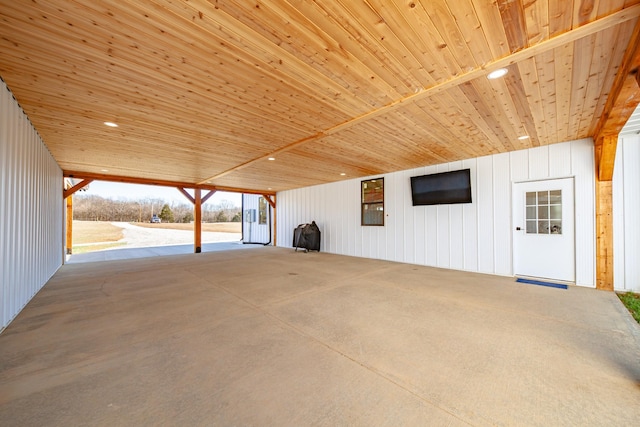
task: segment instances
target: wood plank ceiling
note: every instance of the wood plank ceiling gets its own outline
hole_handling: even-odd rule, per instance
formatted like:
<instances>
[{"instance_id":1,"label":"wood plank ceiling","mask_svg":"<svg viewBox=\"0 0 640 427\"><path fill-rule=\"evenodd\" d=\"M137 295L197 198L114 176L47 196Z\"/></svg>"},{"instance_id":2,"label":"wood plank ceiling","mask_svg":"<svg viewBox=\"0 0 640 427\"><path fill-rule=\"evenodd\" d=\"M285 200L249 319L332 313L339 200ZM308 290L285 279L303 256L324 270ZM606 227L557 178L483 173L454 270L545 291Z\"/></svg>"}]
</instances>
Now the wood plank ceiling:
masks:
<instances>
[{"instance_id":1,"label":"wood plank ceiling","mask_svg":"<svg viewBox=\"0 0 640 427\"><path fill-rule=\"evenodd\" d=\"M270 0L189 0L122 1L116 0L0 0L0 73L64 171L153 180L165 180L271 192L554 143L592 136L640 14L640 0ZM504 65L510 71L503 79L487 80L487 73ZM118 123L117 129L104 126L105 120Z\"/></svg>"}]
</instances>

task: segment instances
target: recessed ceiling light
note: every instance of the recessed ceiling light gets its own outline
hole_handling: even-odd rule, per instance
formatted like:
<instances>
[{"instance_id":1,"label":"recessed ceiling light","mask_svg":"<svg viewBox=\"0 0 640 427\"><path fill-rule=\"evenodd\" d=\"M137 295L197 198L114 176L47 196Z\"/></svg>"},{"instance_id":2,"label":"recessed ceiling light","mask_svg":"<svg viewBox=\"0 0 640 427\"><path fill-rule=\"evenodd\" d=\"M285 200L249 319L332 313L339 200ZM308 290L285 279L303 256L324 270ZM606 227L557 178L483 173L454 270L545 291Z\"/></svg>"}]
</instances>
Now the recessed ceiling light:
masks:
<instances>
[{"instance_id":1,"label":"recessed ceiling light","mask_svg":"<svg viewBox=\"0 0 640 427\"><path fill-rule=\"evenodd\" d=\"M273 157L269 157L268 159L269 161L273 161L276 159Z\"/></svg>"},{"instance_id":2,"label":"recessed ceiling light","mask_svg":"<svg viewBox=\"0 0 640 427\"><path fill-rule=\"evenodd\" d=\"M502 68L495 70L487 75L487 78L490 79L496 79L502 77L508 73L508 70L505 68Z\"/></svg>"},{"instance_id":3,"label":"recessed ceiling light","mask_svg":"<svg viewBox=\"0 0 640 427\"><path fill-rule=\"evenodd\" d=\"M272 188L270 187L268 187L268 190L272 190Z\"/></svg>"},{"instance_id":4,"label":"recessed ceiling light","mask_svg":"<svg viewBox=\"0 0 640 427\"><path fill-rule=\"evenodd\" d=\"M103 123L107 126L112 127L118 127L118 124L117 124L113 122L106 121Z\"/></svg>"},{"instance_id":5,"label":"recessed ceiling light","mask_svg":"<svg viewBox=\"0 0 640 427\"><path fill-rule=\"evenodd\" d=\"M345 176L347 174L345 173L340 173L341 176Z\"/></svg>"},{"instance_id":6,"label":"recessed ceiling light","mask_svg":"<svg viewBox=\"0 0 640 427\"><path fill-rule=\"evenodd\" d=\"M106 169L101 169L102 172L108 172L108 170Z\"/></svg>"},{"instance_id":7,"label":"recessed ceiling light","mask_svg":"<svg viewBox=\"0 0 640 427\"><path fill-rule=\"evenodd\" d=\"M523 136L519 136L518 139L520 140L524 140L529 139L529 136L527 135L521 135Z\"/></svg>"}]
</instances>

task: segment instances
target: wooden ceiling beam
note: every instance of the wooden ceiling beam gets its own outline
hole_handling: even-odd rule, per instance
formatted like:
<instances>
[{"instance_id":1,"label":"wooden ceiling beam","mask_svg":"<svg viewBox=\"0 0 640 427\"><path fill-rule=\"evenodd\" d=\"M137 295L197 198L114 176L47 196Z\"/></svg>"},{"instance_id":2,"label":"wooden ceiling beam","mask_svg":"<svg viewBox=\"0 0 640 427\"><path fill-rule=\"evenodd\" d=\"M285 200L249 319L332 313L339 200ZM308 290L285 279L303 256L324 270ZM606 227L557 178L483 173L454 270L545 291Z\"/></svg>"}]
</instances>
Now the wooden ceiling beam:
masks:
<instances>
[{"instance_id":1,"label":"wooden ceiling beam","mask_svg":"<svg viewBox=\"0 0 640 427\"><path fill-rule=\"evenodd\" d=\"M413 94L396 100L382 107L370 111L327 129L301 139L275 150L235 166L198 182L199 185L204 185L214 180L272 157L300 146L350 128L356 125L393 111L407 104L427 98L485 75L497 69L507 67L540 54L560 47L564 45L614 26L636 18L640 16L640 4L636 4L544 41L526 48L477 68L419 91Z\"/></svg>"},{"instance_id":2,"label":"wooden ceiling beam","mask_svg":"<svg viewBox=\"0 0 640 427\"><path fill-rule=\"evenodd\" d=\"M64 177L79 179L125 183L132 184L153 185L157 186L194 189L209 190L248 194L264 195L262 194L274 195L276 192L251 189L232 187L220 186L174 181L143 178L123 176L66 170L62 172Z\"/></svg>"},{"instance_id":3,"label":"wooden ceiling beam","mask_svg":"<svg viewBox=\"0 0 640 427\"><path fill-rule=\"evenodd\" d=\"M612 181L618 135L640 102L640 19L636 25L617 75L608 97L602 114L595 129L593 139L594 139L597 171L599 181Z\"/></svg>"}]
</instances>

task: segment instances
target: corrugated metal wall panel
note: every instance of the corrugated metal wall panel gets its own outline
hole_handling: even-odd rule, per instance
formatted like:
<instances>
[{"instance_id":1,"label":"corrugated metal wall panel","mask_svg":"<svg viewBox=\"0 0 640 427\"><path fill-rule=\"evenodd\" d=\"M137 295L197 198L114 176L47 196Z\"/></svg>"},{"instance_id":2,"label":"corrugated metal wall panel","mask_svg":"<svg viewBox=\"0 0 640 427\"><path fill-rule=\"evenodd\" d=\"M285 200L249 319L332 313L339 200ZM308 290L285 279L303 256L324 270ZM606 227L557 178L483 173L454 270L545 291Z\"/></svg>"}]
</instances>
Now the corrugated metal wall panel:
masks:
<instances>
[{"instance_id":1,"label":"corrugated metal wall panel","mask_svg":"<svg viewBox=\"0 0 640 427\"><path fill-rule=\"evenodd\" d=\"M384 175L385 181L385 227L360 227L360 192L361 178L278 193L278 246L290 246L293 228L299 223L307 222L314 218L323 232L323 249L333 253L391 260L434 266L506 275L512 275L512 210L511 201L512 183L530 180L575 176L576 186L582 190L576 193L576 206L583 210L580 220L576 219L576 227L581 237L576 249L579 253L578 266L578 284L590 286L594 283L594 179L593 146L591 140L581 140L568 143L426 167ZM473 204L442 206L411 206L410 177L452 170L467 168L471 170ZM317 212L307 210L304 206L317 206ZM342 237L345 233L350 237L345 241ZM378 174L367 179L381 178Z\"/></svg>"},{"instance_id":2,"label":"corrugated metal wall panel","mask_svg":"<svg viewBox=\"0 0 640 427\"><path fill-rule=\"evenodd\" d=\"M640 241L640 167L640 136L630 135L619 139L614 174L613 188L614 202L614 286L616 290L640 292Z\"/></svg>"},{"instance_id":3,"label":"corrugated metal wall panel","mask_svg":"<svg viewBox=\"0 0 640 427\"><path fill-rule=\"evenodd\" d=\"M0 329L4 328L42 287L63 263L63 227L62 172L4 83L0 82L0 225L0 298Z\"/></svg>"},{"instance_id":4,"label":"corrugated metal wall panel","mask_svg":"<svg viewBox=\"0 0 640 427\"><path fill-rule=\"evenodd\" d=\"M267 202L267 224L259 224L259 199L263 197L258 195L243 194L243 221L242 225L244 242L249 243L259 243L263 244L272 243L272 238L270 234L269 222L272 221L272 210ZM255 222L249 222L246 212L249 210L255 210Z\"/></svg>"}]
</instances>

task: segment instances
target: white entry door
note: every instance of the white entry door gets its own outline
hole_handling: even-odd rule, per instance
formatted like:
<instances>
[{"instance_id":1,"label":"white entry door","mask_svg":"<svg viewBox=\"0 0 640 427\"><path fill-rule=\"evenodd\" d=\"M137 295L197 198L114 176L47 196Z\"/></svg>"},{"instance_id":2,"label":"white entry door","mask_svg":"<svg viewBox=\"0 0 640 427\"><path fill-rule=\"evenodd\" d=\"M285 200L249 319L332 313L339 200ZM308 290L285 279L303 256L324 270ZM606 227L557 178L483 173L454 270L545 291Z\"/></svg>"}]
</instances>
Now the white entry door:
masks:
<instances>
[{"instance_id":1,"label":"white entry door","mask_svg":"<svg viewBox=\"0 0 640 427\"><path fill-rule=\"evenodd\" d=\"M574 198L574 187L573 178L517 183L513 185L513 221L514 274L519 275L552 279L571 282L575 281Z\"/></svg>"}]
</instances>

